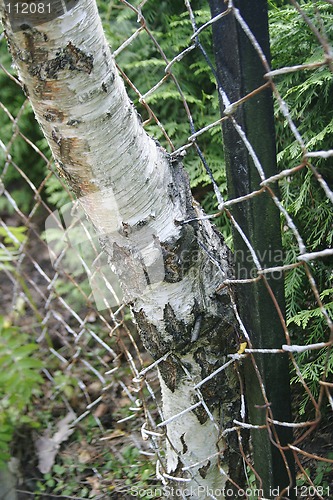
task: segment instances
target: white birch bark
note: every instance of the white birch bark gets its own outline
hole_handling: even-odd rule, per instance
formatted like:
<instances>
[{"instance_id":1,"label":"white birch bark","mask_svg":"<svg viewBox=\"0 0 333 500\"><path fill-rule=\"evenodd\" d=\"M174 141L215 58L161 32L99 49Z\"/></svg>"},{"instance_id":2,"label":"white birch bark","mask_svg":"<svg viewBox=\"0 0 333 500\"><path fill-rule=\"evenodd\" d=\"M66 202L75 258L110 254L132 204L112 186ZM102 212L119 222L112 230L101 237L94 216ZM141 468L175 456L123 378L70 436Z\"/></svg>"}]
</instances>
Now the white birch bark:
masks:
<instances>
[{"instance_id":1,"label":"white birch bark","mask_svg":"<svg viewBox=\"0 0 333 500\"><path fill-rule=\"evenodd\" d=\"M226 292L216 294L216 288L230 272L227 250L220 236L208 222L178 223L201 214L200 208L193 204L186 175L178 161L170 161L168 154L145 133L118 73L103 31L94 0L80 0L68 13L39 25L30 26L26 23L14 32L4 8L4 1L0 0L1 16L17 71L57 163L60 175L65 176L100 235L112 265L119 277L146 347L155 359L171 353L159 366L165 419L169 419L200 400L193 386L225 362L225 355L231 351L230 341L233 324L232 312ZM190 480L186 483L173 483L178 488L182 485L191 492L191 498L211 498L208 488L224 488L226 476L219 471L218 462L226 473L231 473L233 452L219 437L224 427L231 424L237 404L237 389L232 369L222 373L201 387L202 395L215 421L211 420L202 405L167 424L167 474ZM212 262L203 247L208 248L219 266ZM146 281L156 269L158 278ZM186 471L182 469L199 463Z\"/></svg>"}]
</instances>

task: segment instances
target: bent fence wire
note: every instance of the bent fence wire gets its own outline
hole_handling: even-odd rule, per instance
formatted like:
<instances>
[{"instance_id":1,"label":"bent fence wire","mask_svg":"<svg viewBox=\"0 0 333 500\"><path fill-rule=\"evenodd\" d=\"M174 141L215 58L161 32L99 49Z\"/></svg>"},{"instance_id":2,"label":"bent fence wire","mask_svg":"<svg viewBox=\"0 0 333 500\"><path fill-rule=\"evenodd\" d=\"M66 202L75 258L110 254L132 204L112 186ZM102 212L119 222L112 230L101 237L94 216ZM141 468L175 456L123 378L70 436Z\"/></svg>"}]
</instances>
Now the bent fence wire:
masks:
<instances>
[{"instance_id":1,"label":"bent fence wire","mask_svg":"<svg viewBox=\"0 0 333 500\"><path fill-rule=\"evenodd\" d=\"M251 277L239 269L235 278L220 283L229 290L238 328L237 347L231 346L228 358L212 377L232 364L239 373L245 358L250 359L259 378L266 414L264 426L273 440L275 426L293 428L294 441L288 445L296 461L299 497L329 498L333 486L331 473L333 458L326 436L332 430L333 388L331 347L333 342L332 303L332 165L332 83L333 57L331 38L332 1L298 2L270 8L272 67L268 63L255 37L231 0L224 16L234 14L238 24L251 42L265 69L266 84L252 90L235 102L229 102L221 119L218 115L219 99L225 90L216 88L211 28L223 15L210 19L209 9L203 2L196 9L187 1L164 14L158 5L154 12L147 2L115 1L107 3L100 2L101 13L119 70L147 128L175 158L181 156L192 177L194 192L231 245L231 225L245 242L253 263ZM114 278L110 274L100 248L82 218L65 219L72 216L75 204L64 180L58 177L45 142L36 126L27 100L13 69L2 33L1 38L0 156L1 160L1 314L38 343L44 366L45 389L39 403L41 411L49 410L56 421L73 411L72 426L77 429L87 419L96 445L102 457L108 449L119 456L123 443L133 443L145 455L156 461L157 485L167 484L169 478L164 465L163 439L166 422L163 417L155 362L144 351ZM278 349L254 348L237 300L237 287L263 280L274 273L285 280L286 316L279 311L285 339ZM234 118L235 110L255 98L269 86L274 97L278 155L278 174L268 177L245 132ZM266 256L259 255L232 213L232 207L269 194L280 212L284 255L274 255L274 248L266 248L276 265L266 269L262 264ZM259 188L235 199L227 197L222 142L221 123L232 120L261 178ZM255 356L258 352L264 355L288 355L291 367L293 414L292 421L279 422L271 411ZM260 480L250 449L243 449L242 438L253 425L248 421L244 388L240 382L239 391L241 413L234 418L234 426L224 432L237 434L248 482L243 498L264 497L254 485L255 477ZM96 466L91 474L90 487L99 499L131 490L118 478L110 482ZM194 382L198 402L189 401L188 413L200 405L206 408L199 389L206 381Z\"/></svg>"}]
</instances>

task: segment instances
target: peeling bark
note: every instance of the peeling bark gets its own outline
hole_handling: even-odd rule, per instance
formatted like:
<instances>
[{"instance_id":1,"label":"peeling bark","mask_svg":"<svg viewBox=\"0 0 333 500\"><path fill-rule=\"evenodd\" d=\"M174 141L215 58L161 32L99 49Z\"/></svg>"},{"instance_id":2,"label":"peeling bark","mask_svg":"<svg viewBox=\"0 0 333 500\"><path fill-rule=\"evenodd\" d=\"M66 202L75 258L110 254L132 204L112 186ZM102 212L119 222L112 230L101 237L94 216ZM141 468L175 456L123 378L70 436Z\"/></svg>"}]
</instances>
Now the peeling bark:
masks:
<instances>
[{"instance_id":1,"label":"peeling bark","mask_svg":"<svg viewBox=\"0 0 333 500\"><path fill-rule=\"evenodd\" d=\"M199 401L194 386L226 361L226 354L235 351L233 336L234 319L227 292L215 292L221 281L231 275L230 255L220 235L208 221L182 222L202 215L200 207L193 202L186 173L180 163L170 158L166 151L144 132L138 114L127 96L103 32L94 1L81 0L67 13L42 24L13 29L4 8L4 1L0 0L1 16L12 55L20 78L57 163L60 175L64 176L96 228L113 269L120 278L126 299L130 304L144 344L155 360L169 354L159 366L162 391L164 418L168 419ZM222 430L230 425L237 414L238 386L233 369L228 369L202 386L200 390L214 423L202 405L166 425L167 439L167 472L172 476L191 479L185 486L192 489L192 498L207 498L202 489L198 494L198 486L209 488L223 488L227 478L219 472L218 464L235 478L229 464L239 462L238 454L220 436ZM219 263L219 269L207 254L204 248L209 248L210 255ZM197 463L194 467L184 472L183 468Z\"/></svg>"}]
</instances>

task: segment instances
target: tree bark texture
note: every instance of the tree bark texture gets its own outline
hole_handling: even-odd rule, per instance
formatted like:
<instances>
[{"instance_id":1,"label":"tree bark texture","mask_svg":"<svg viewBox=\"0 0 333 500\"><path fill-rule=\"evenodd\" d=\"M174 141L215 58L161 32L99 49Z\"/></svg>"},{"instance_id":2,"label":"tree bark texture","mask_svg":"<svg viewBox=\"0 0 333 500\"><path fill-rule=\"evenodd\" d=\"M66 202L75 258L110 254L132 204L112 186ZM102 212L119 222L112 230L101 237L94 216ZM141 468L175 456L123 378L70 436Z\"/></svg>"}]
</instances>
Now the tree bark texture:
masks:
<instances>
[{"instance_id":1,"label":"tree bark texture","mask_svg":"<svg viewBox=\"0 0 333 500\"><path fill-rule=\"evenodd\" d=\"M170 157L164 149L145 133L138 115L127 95L105 37L94 0L82 0L73 4L68 12L40 24L34 22L14 23L4 8L5 2L0 0L0 11L9 47L21 81L54 156L60 175L66 178L96 229L113 269L119 277L127 301L130 305L144 344L155 360L165 356L159 367L162 392L164 418L168 419L200 401L200 394L193 386L226 362L226 354L236 351L233 339L234 319L227 291L215 292L224 279L231 276L230 256L221 236L207 220L182 224L186 220L201 217L201 209L193 202L187 176L180 162ZM197 486L223 488L229 473L235 480L235 471L239 465L238 445L221 439L221 433L238 415L238 381L232 366L201 386L200 390L211 417L202 404L166 425L167 443L167 473L172 476L189 479L187 483L174 482L177 487L183 484L192 491L192 498L209 498L204 489L199 494ZM198 464L185 472L182 468Z\"/></svg>"}]
</instances>

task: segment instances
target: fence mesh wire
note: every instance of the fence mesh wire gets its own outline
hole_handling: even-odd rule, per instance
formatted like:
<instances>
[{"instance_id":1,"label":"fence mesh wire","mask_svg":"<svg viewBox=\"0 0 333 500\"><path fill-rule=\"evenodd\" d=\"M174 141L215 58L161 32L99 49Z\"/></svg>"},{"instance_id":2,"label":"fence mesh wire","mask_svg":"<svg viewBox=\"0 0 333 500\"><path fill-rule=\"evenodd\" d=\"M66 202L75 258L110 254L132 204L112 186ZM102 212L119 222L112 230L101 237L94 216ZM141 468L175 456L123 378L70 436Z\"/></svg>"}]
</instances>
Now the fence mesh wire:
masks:
<instances>
[{"instance_id":1,"label":"fence mesh wire","mask_svg":"<svg viewBox=\"0 0 333 500\"><path fill-rule=\"evenodd\" d=\"M332 86L333 53L327 21L332 13L332 2L291 3L288 12L290 26L281 17L281 41L296 25L311 40L309 57L297 60L297 49L293 62L279 67L270 67L259 45L231 0L228 7L258 53L266 72L267 84L245 95L237 102L230 102L221 88L220 94L227 106L223 118L218 117L218 91L210 84L211 96L203 91L194 96L181 68L192 68L188 80L199 78L202 70L214 81L210 28L217 19L209 20L207 6L194 9L187 0L165 19L164 29L179 33L179 41L165 51L161 46L157 20L146 1L132 3L122 0L101 4L107 33L118 24L117 36L113 36L112 49L120 72L149 132L155 135L172 156L184 155L183 162L196 172L194 194L206 203L211 219L219 225L230 243L230 224L246 239L242 229L228 210L250 198L270 195L280 212L284 237L285 264L268 269L263 268L250 240L245 240L255 264L254 276L220 282L229 289L240 337L238 352L231 348L228 361L217 372L232 364L237 368L244 358L256 352L232 294L239 283L260 281L274 272L285 276L288 317L283 318L285 344L278 349L259 351L278 355L288 352L293 382L293 422L277 422L269 411L263 381L262 392L267 404L266 426L274 433L275 424L293 427L295 440L290 446L296 460L298 484L304 488L304 497L329 498L329 488L333 489L332 456L329 448L332 425L332 270L332 148L328 146L332 131L332 113L320 108L320 99L328 101ZM73 441L62 446L63 455L72 447L89 472L81 473L80 480L98 498L125 497L131 487L120 478L105 473L103 458L110 452L124 462L124 447L133 444L143 455L156 462L157 486L168 481L164 460L164 421L155 363L144 350L126 305L122 304L103 265L101 251L95 241L87 235L90 257L87 262L71 243L58 247L59 234L56 227L50 241L45 236L45 221L66 203L75 203L63 179L58 177L45 142L34 123L32 113L11 64L2 33L1 38L0 158L1 162L1 229L0 233L1 311L8 324L15 324L38 343L45 381L43 393L34 399L35 408L51 414L50 421L57 422L68 413L72 414L72 426L78 430L84 422L92 436L89 446ZM234 122L262 180L259 189L240 199L227 199L222 154L219 160L209 155L210 140L222 150L221 121L232 120L236 109L262 92L269 85L274 96L279 162L279 172L274 177L266 177L265 170L240 126ZM250 489L257 474L250 452L242 449L242 432L252 427L242 411L227 431L237 434ZM166 125L158 113L164 107L177 107L175 119ZM316 114L316 105L323 116L318 116L319 130L313 131L303 113ZM21 458L32 471L38 462L33 453L20 450ZM144 80L139 73L145 70L141 58L150 53ZM246 403L241 383L238 391L242 409ZM195 386L199 396L198 404L205 406L200 395L201 382ZM306 88L312 93L308 106ZM50 259L50 245L55 253ZM36 431L41 436L43 426ZM249 492L243 498L253 498Z\"/></svg>"}]
</instances>

